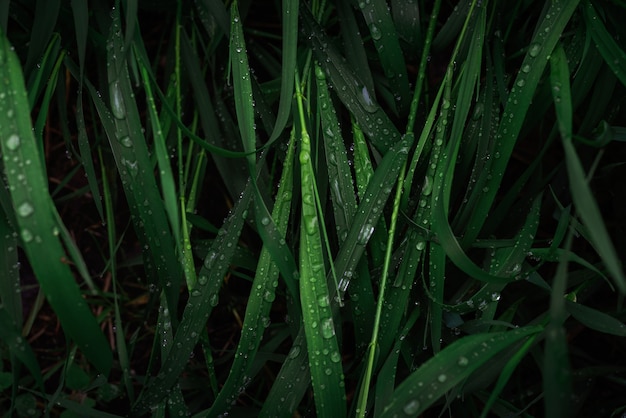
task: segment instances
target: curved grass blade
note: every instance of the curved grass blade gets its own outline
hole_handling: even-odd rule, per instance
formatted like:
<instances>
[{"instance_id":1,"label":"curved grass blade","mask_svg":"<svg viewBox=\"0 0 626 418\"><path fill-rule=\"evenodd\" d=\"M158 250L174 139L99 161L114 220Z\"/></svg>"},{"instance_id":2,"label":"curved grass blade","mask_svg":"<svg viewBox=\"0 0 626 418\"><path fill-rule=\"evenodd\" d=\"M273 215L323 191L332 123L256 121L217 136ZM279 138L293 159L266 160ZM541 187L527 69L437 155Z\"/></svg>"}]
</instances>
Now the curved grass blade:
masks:
<instances>
[{"instance_id":1,"label":"curved grass blade","mask_svg":"<svg viewBox=\"0 0 626 418\"><path fill-rule=\"evenodd\" d=\"M112 362L112 354L109 347L75 281L69 266L65 262L66 254L58 237L58 225L54 217L54 209L45 178L45 173L32 130L26 92L19 62L7 39L1 35L0 42L0 69L3 82L0 86L1 97L0 104L0 137L5 171L14 208L17 215L17 224L24 249L42 289L68 335L75 341L89 360L105 375L109 373Z\"/></svg>"},{"instance_id":2,"label":"curved grass blade","mask_svg":"<svg viewBox=\"0 0 626 418\"><path fill-rule=\"evenodd\" d=\"M385 406L384 411L380 416L384 418L398 416L404 416L417 417L442 397L447 392L459 384L498 353L520 340L538 333L544 329L540 326L529 326L508 332L471 335L463 338L451 344L425 363L397 387L389 404Z\"/></svg>"},{"instance_id":3,"label":"curved grass blade","mask_svg":"<svg viewBox=\"0 0 626 418\"><path fill-rule=\"evenodd\" d=\"M626 325L617 319L605 313L578 303L567 300L565 306L567 310L573 317L584 325L594 330L604 333L621 337L626 336Z\"/></svg>"},{"instance_id":4,"label":"curved grass blade","mask_svg":"<svg viewBox=\"0 0 626 418\"><path fill-rule=\"evenodd\" d=\"M596 44L597 48L607 64L623 85L626 86L626 53L613 38L607 30L600 17L597 13L593 5L589 0L585 0L583 6L583 13L586 25L592 37Z\"/></svg>"},{"instance_id":5,"label":"curved grass blade","mask_svg":"<svg viewBox=\"0 0 626 418\"><path fill-rule=\"evenodd\" d=\"M43 390L44 387L41 370L37 361L37 357L28 343L22 336L14 320L9 313L4 307L0 307L0 338L3 343L7 345L13 361L13 356L18 359L23 364L27 367L39 388ZM15 383L19 382L16 378ZM14 372L14 377L17 377Z\"/></svg>"},{"instance_id":6,"label":"curved grass blade","mask_svg":"<svg viewBox=\"0 0 626 418\"><path fill-rule=\"evenodd\" d=\"M298 35L298 24L299 0L282 0L282 66L280 96L278 113L272 134L270 135L269 144L276 140L285 127L289 117L292 105L293 92L297 53Z\"/></svg>"},{"instance_id":7,"label":"curved grass blade","mask_svg":"<svg viewBox=\"0 0 626 418\"><path fill-rule=\"evenodd\" d=\"M626 279L618 256L609 234L603 221L603 217L589 186L581 163L572 142L573 119L572 102L570 90L569 72L566 55L560 46L554 50L551 60L551 70L550 79L559 129L561 134L569 180L570 190L579 215L586 227L592 244L604 262L616 285L622 294L626 293Z\"/></svg>"}]
</instances>

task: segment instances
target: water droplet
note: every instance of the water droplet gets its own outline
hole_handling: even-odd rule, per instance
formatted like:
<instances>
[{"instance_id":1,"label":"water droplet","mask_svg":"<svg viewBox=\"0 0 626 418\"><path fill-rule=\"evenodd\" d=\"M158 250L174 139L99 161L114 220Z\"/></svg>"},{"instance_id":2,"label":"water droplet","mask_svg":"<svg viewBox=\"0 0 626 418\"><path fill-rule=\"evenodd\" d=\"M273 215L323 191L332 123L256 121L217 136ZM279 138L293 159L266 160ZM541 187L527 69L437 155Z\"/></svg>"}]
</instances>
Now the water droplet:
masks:
<instances>
[{"instance_id":1,"label":"water droplet","mask_svg":"<svg viewBox=\"0 0 626 418\"><path fill-rule=\"evenodd\" d=\"M335 334L335 332L332 318L330 318L322 320L321 327L321 332L323 337L327 339L332 338Z\"/></svg>"},{"instance_id":2,"label":"water droplet","mask_svg":"<svg viewBox=\"0 0 626 418\"><path fill-rule=\"evenodd\" d=\"M115 80L109 84L109 91L111 103L111 109L114 116L118 119L124 119L126 116L126 112L123 95L122 94L120 85L119 80Z\"/></svg>"},{"instance_id":3,"label":"water droplet","mask_svg":"<svg viewBox=\"0 0 626 418\"><path fill-rule=\"evenodd\" d=\"M524 73L529 73L531 69L531 66L528 64L527 64L523 66L521 70Z\"/></svg>"},{"instance_id":4,"label":"water droplet","mask_svg":"<svg viewBox=\"0 0 626 418\"><path fill-rule=\"evenodd\" d=\"M362 245L368 244L367 243L374 231L374 227L370 224L365 224L361 229L357 238L358 243Z\"/></svg>"},{"instance_id":5,"label":"water droplet","mask_svg":"<svg viewBox=\"0 0 626 418\"><path fill-rule=\"evenodd\" d=\"M139 171L139 169L137 161L132 161L124 159L122 159L122 163L126 168L127 172L134 178L136 177Z\"/></svg>"},{"instance_id":6,"label":"water droplet","mask_svg":"<svg viewBox=\"0 0 626 418\"><path fill-rule=\"evenodd\" d=\"M34 211L34 209L32 205L28 202L24 202L17 208L17 212L19 216L23 217L27 217L31 215Z\"/></svg>"},{"instance_id":7,"label":"water droplet","mask_svg":"<svg viewBox=\"0 0 626 418\"><path fill-rule=\"evenodd\" d=\"M318 297L318 305L321 307L328 307L329 305L329 299L328 295L322 295Z\"/></svg>"},{"instance_id":8,"label":"water droplet","mask_svg":"<svg viewBox=\"0 0 626 418\"><path fill-rule=\"evenodd\" d=\"M447 376L444 374L440 374L437 379L440 383L444 383L447 379Z\"/></svg>"},{"instance_id":9,"label":"water droplet","mask_svg":"<svg viewBox=\"0 0 626 418\"><path fill-rule=\"evenodd\" d=\"M424 181L422 188L422 193L425 197L426 196L430 195L432 192L433 181L431 177L427 176L425 176Z\"/></svg>"},{"instance_id":10,"label":"water droplet","mask_svg":"<svg viewBox=\"0 0 626 418\"><path fill-rule=\"evenodd\" d=\"M519 79L516 84L517 86L521 88L522 86L523 88L525 84L525 80L523 79Z\"/></svg>"},{"instance_id":11,"label":"water droplet","mask_svg":"<svg viewBox=\"0 0 626 418\"><path fill-rule=\"evenodd\" d=\"M30 230L26 229L23 229L21 232L21 236L24 242L28 242L32 241L33 237L33 235Z\"/></svg>"},{"instance_id":12,"label":"water droplet","mask_svg":"<svg viewBox=\"0 0 626 418\"><path fill-rule=\"evenodd\" d=\"M341 356L338 351L334 351L331 355L330 358L332 362L337 363L341 361Z\"/></svg>"},{"instance_id":13,"label":"water droplet","mask_svg":"<svg viewBox=\"0 0 626 418\"><path fill-rule=\"evenodd\" d=\"M325 370L325 374L329 376L332 374L332 369L328 368L326 369Z\"/></svg>"},{"instance_id":14,"label":"water droplet","mask_svg":"<svg viewBox=\"0 0 626 418\"><path fill-rule=\"evenodd\" d=\"M268 290L266 290L263 296L263 299L267 302L273 302L275 299L275 293Z\"/></svg>"},{"instance_id":15,"label":"water droplet","mask_svg":"<svg viewBox=\"0 0 626 418\"><path fill-rule=\"evenodd\" d=\"M426 242L424 241L419 241L416 245L416 249L420 251L424 250L425 246L426 246Z\"/></svg>"},{"instance_id":16,"label":"water droplet","mask_svg":"<svg viewBox=\"0 0 626 418\"><path fill-rule=\"evenodd\" d=\"M219 299L219 295L216 293L215 293L210 296L209 301L210 306L214 307L218 305Z\"/></svg>"},{"instance_id":17,"label":"water droplet","mask_svg":"<svg viewBox=\"0 0 626 418\"><path fill-rule=\"evenodd\" d=\"M463 367L467 366L469 363L469 362L468 358L464 356L460 356L457 361L457 365Z\"/></svg>"},{"instance_id":18,"label":"water droplet","mask_svg":"<svg viewBox=\"0 0 626 418\"><path fill-rule=\"evenodd\" d=\"M217 252L215 251L211 251L206 257L204 261L204 267L207 269L211 269L217 257Z\"/></svg>"},{"instance_id":19,"label":"water droplet","mask_svg":"<svg viewBox=\"0 0 626 418\"><path fill-rule=\"evenodd\" d=\"M270 219L267 217L265 217L261 219L261 224L265 226L268 226L270 223Z\"/></svg>"},{"instance_id":20,"label":"water droplet","mask_svg":"<svg viewBox=\"0 0 626 418\"><path fill-rule=\"evenodd\" d=\"M358 100L362 105L365 110L371 113L376 112L378 108L374 102L372 97L369 91L364 84L361 88L360 94L357 95ZM382 124L382 118L381 121Z\"/></svg>"},{"instance_id":21,"label":"water droplet","mask_svg":"<svg viewBox=\"0 0 626 418\"><path fill-rule=\"evenodd\" d=\"M374 40L380 40L382 37L382 33L378 26L374 24L371 24L370 27L370 31L371 35Z\"/></svg>"},{"instance_id":22,"label":"water droplet","mask_svg":"<svg viewBox=\"0 0 626 418\"><path fill-rule=\"evenodd\" d=\"M193 291L192 289L191 296L197 297L201 295L201 291L198 289L194 289Z\"/></svg>"},{"instance_id":23,"label":"water droplet","mask_svg":"<svg viewBox=\"0 0 626 418\"><path fill-rule=\"evenodd\" d=\"M318 233L318 217L316 216L307 216L309 217L305 217L305 221L304 222L306 233L309 235L314 235L317 231Z\"/></svg>"},{"instance_id":24,"label":"water droplet","mask_svg":"<svg viewBox=\"0 0 626 418\"><path fill-rule=\"evenodd\" d=\"M412 415L417 414L420 409L420 404L418 400L414 399L413 399L404 405L403 409L404 413L408 415Z\"/></svg>"},{"instance_id":25,"label":"water droplet","mask_svg":"<svg viewBox=\"0 0 626 418\"><path fill-rule=\"evenodd\" d=\"M21 143L19 136L15 134L13 134L6 140L6 145L9 150L14 151L20 146L20 141Z\"/></svg>"},{"instance_id":26,"label":"water droplet","mask_svg":"<svg viewBox=\"0 0 626 418\"><path fill-rule=\"evenodd\" d=\"M316 66L315 69L315 73L316 77L320 80L325 80L326 78L325 72L324 72L320 66Z\"/></svg>"},{"instance_id":27,"label":"water droplet","mask_svg":"<svg viewBox=\"0 0 626 418\"><path fill-rule=\"evenodd\" d=\"M288 355L289 358L294 359L298 357L301 351L301 347L298 345L294 345L291 349Z\"/></svg>"},{"instance_id":28,"label":"water droplet","mask_svg":"<svg viewBox=\"0 0 626 418\"><path fill-rule=\"evenodd\" d=\"M529 47L528 54L532 57L537 57L539 54L542 48L542 46L538 43L532 43Z\"/></svg>"},{"instance_id":29,"label":"water droplet","mask_svg":"<svg viewBox=\"0 0 626 418\"><path fill-rule=\"evenodd\" d=\"M206 285L208 281L208 276L204 275L202 275L198 277L198 284L202 286Z\"/></svg>"},{"instance_id":30,"label":"water droplet","mask_svg":"<svg viewBox=\"0 0 626 418\"><path fill-rule=\"evenodd\" d=\"M131 148L133 145L133 143L130 137L129 136L125 136L121 138L119 138L119 141L123 146L127 148Z\"/></svg>"}]
</instances>

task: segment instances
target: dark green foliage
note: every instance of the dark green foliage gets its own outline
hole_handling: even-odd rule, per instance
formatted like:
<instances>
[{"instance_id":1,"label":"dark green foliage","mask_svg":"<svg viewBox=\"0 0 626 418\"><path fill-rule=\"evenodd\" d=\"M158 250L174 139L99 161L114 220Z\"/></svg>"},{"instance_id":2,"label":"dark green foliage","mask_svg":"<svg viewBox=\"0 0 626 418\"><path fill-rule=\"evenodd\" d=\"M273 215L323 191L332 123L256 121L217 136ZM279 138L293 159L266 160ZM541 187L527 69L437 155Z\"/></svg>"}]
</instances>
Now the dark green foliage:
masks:
<instances>
[{"instance_id":1,"label":"dark green foliage","mask_svg":"<svg viewBox=\"0 0 626 418\"><path fill-rule=\"evenodd\" d=\"M4 187L0 187L0 416L169 416L356 417L619 416L626 410L624 376L626 365L623 256L626 252L625 197L626 6L619 1L481 1L447 2L363 0L258 2L249 0L69 2L41 0L4 2L0 7L0 145Z\"/></svg>"}]
</instances>

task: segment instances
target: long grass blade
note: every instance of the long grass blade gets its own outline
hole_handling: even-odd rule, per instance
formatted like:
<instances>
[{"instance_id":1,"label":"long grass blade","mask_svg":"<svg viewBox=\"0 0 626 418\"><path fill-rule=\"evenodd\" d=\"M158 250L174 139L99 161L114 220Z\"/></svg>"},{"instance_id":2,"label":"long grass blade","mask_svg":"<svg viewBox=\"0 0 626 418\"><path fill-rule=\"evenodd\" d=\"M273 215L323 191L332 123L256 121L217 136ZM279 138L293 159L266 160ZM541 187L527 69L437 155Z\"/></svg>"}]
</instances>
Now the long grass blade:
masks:
<instances>
[{"instance_id":1,"label":"long grass blade","mask_svg":"<svg viewBox=\"0 0 626 418\"><path fill-rule=\"evenodd\" d=\"M111 110L103 106L97 95L92 95L109 140L131 211L135 216L134 226L142 243L149 279L166 293L169 309L175 313L178 302L178 292L181 279L181 267L174 251L175 246L162 200L157 187L146 141L142 131L142 126L138 111L133 99L133 93L127 66L127 53L124 49L120 23L120 13L117 7L112 13L113 20L111 25L107 48L109 95Z\"/></svg>"},{"instance_id":2,"label":"long grass blade","mask_svg":"<svg viewBox=\"0 0 626 418\"><path fill-rule=\"evenodd\" d=\"M301 126L301 145L299 158L301 169L301 182L302 206L300 240L300 291L304 326L307 344L310 369L316 407L319 415L342 417L346 416L344 378L336 332L331 306L331 297L326 280L324 261L319 223L323 221L316 204L317 187L315 183L315 175L312 163L312 147L306 124L302 98L298 84L296 90Z\"/></svg>"},{"instance_id":3,"label":"long grass blade","mask_svg":"<svg viewBox=\"0 0 626 418\"><path fill-rule=\"evenodd\" d=\"M617 254L602 218L600 210L590 189L581 163L572 142L573 120L569 76L569 71L565 54L562 48L557 48L551 59L551 83L558 124L565 152L566 162L569 178L570 190L579 215L586 226L592 243L605 264L621 294L626 292L626 279Z\"/></svg>"},{"instance_id":4,"label":"long grass blade","mask_svg":"<svg viewBox=\"0 0 626 418\"><path fill-rule=\"evenodd\" d=\"M25 86L19 62L6 37L2 36L0 40L0 65L4 82L0 86L1 97L0 106L0 134L5 172L16 216L18 229L22 244L40 285L50 304L58 316L66 332L78 345L89 360L104 374L108 374L112 364L112 353L74 279L71 270L66 262L67 257L59 238L59 227L54 216L54 208L48 189L41 157L32 130Z\"/></svg>"},{"instance_id":5,"label":"long grass blade","mask_svg":"<svg viewBox=\"0 0 626 418\"><path fill-rule=\"evenodd\" d=\"M242 330L256 330L256 332L244 332L241 337L229 375L211 408L209 415L216 416L228 410L238 396L245 379L251 377L250 369L256 357L263 334L263 330L269 326L270 310L276 297L279 271L268 250L264 248L260 254L252 287L256 292L249 298ZM289 145L281 178L279 191L272 215L277 221L277 227L282 231L286 231L290 213L291 198L293 185L293 170L295 155L295 138L292 138Z\"/></svg>"}]
</instances>

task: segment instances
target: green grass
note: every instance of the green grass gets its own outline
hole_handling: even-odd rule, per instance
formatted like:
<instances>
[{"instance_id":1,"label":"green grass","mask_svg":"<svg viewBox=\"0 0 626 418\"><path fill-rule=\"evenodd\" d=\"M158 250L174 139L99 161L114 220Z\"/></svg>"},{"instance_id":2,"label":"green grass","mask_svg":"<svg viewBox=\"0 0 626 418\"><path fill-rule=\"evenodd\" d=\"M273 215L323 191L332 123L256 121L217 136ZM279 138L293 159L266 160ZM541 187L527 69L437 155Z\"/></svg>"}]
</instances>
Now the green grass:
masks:
<instances>
[{"instance_id":1,"label":"green grass","mask_svg":"<svg viewBox=\"0 0 626 418\"><path fill-rule=\"evenodd\" d=\"M0 187L0 416L119 417L123 416L266 417L362 417L621 416L625 411L625 241L626 99L626 5L621 1L369 1L257 2L251 1L125 2L12 1L0 5L0 146L4 187Z\"/></svg>"}]
</instances>

